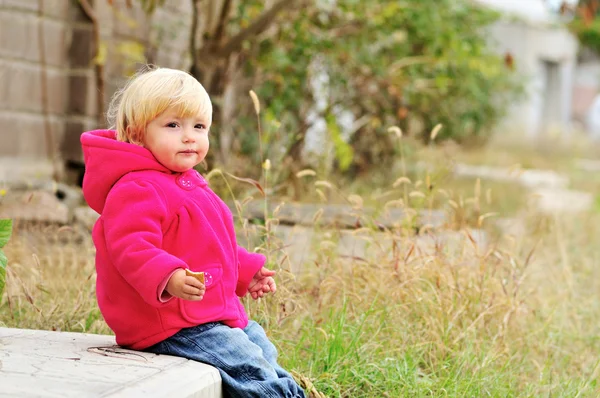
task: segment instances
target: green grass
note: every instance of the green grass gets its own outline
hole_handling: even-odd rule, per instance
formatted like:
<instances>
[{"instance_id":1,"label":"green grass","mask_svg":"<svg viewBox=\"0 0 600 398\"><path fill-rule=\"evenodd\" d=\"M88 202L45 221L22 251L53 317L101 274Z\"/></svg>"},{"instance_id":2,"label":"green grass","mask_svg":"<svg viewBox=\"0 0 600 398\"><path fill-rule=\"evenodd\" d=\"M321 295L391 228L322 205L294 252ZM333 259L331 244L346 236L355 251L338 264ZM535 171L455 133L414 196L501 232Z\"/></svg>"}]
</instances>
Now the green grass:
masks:
<instances>
[{"instance_id":1,"label":"green grass","mask_svg":"<svg viewBox=\"0 0 600 398\"><path fill-rule=\"evenodd\" d=\"M277 295L257 302L244 299L251 317L262 323L280 352L280 362L306 384L331 397L600 397L600 299L600 250L600 212L596 209L582 215L542 216L529 212L526 203L528 192L508 184L453 178L438 164L428 179L435 187L426 189L427 171L412 171L405 192L423 192L408 200L411 207L451 207L450 200L458 205L449 231L477 224L478 217L488 212L524 217L531 233L518 239L493 238L489 250L475 255L467 238L435 252L420 252L413 248L414 231L401 226L384 232L366 231L375 243L384 237L397 243L394 253L368 250L362 262L340 257L326 249L327 239L316 239L309 250L317 254L317 261L304 264L302 275L291 275L283 252L270 252L270 260L279 270ZM9 261L6 291L0 305L0 321L4 326L110 334L95 304L93 250L88 232L17 222L12 241L5 247ZM336 190L326 193L331 201L344 202L350 194L362 196L365 205L384 206L385 202L404 198L404 187L364 180L345 185L340 179ZM544 160L579 180L580 187L594 187L596 175L582 173L569 166L569 156L564 153L556 163ZM503 154L497 148L494 159L523 157L533 165L541 165L543 156L532 150ZM455 157L475 163L488 159L484 153L454 153ZM281 246L276 237L261 241L259 250ZM427 148L418 155L436 159L436 148ZM304 179L307 191L314 188L314 180ZM491 229L492 217L482 224ZM490 202L487 197L488 188L492 191Z\"/></svg>"}]
</instances>

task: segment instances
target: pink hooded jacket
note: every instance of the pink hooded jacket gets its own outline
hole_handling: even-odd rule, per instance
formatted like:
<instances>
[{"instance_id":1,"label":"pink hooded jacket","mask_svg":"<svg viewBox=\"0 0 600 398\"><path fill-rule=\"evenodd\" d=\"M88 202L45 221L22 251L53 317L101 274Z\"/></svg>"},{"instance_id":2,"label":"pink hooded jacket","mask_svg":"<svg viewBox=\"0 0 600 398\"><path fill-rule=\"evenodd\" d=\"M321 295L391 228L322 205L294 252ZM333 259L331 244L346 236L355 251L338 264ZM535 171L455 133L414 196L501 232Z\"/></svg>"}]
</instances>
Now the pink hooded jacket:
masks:
<instances>
[{"instance_id":1,"label":"pink hooded jacket","mask_svg":"<svg viewBox=\"0 0 600 398\"><path fill-rule=\"evenodd\" d=\"M183 328L214 321L220 321L232 327L244 328L249 321L239 297L244 296L253 277L264 264L265 256L248 252L237 245L232 215L227 206L209 187L201 175L193 169L182 173L172 172L156 161L151 152L140 146L117 141L115 132L106 129L82 133L81 140L86 166L83 187L84 196L90 207L100 214L92 233L96 251L96 266L97 274L96 291L99 307L106 321L115 334L117 344L134 349L144 349L173 335ZM165 298L164 286L171 274L180 267L205 272L206 293L201 301L188 301L172 297Z\"/></svg>"}]
</instances>

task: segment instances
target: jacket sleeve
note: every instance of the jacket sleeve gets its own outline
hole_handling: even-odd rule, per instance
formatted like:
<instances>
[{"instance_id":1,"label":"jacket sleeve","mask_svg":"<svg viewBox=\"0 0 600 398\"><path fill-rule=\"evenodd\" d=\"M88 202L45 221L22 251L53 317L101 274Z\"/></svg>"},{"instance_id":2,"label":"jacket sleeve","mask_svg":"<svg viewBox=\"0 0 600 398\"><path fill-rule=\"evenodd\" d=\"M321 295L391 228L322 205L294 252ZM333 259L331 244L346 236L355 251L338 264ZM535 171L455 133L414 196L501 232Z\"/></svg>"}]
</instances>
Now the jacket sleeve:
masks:
<instances>
[{"instance_id":1,"label":"jacket sleeve","mask_svg":"<svg viewBox=\"0 0 600 398\"><path fill-rule=\"evenodd\" d=\"M264 255L256 253L250 253L242 247L238 245L237 249L238 257L238 265L239 269L238 271L239 275L236 290L236 294L240 297L245 296L248 290L250 282L254 276L264 265L266 258Z\"/></svg>"},{"instance_id":2,"label":"jacket sleeve","mask_svg":"<svg viewBox=\"0 0 600 398\"><path fill-rule=\"evenodd\" d=\"M159 298L157 294L159 287L166 277L179 268L187 268L186 264L178 258L168 253L162 249L163 239L163 226L168 215L166 201L161 191L151 183L144 181L126 181L113 187L107 198L103 213L105 238L109 257L120 274L140 295L149 304L156 307L164 305Z\"/></svg>"}]
</instances>

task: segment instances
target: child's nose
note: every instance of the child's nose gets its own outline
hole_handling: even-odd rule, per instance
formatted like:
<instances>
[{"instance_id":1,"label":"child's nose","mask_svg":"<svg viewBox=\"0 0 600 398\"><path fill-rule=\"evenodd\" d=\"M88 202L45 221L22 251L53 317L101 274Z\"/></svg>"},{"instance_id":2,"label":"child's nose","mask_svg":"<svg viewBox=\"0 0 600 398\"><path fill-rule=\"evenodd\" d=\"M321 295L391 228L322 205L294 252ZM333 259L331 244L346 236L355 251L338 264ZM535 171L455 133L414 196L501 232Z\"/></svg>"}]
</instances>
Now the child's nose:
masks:
<instances>
[{"instance_id":1,"label":"child's nose","mask_svg":"<svg viewBox=\"0 0 600 398\"><path fill-rule=\"evenodd\" d=\"M194 134L194 128L185 128L184 131L183 138L183 142L190 143L188 142L193 142L195 141Z\"/></svg>"}]
</instances>

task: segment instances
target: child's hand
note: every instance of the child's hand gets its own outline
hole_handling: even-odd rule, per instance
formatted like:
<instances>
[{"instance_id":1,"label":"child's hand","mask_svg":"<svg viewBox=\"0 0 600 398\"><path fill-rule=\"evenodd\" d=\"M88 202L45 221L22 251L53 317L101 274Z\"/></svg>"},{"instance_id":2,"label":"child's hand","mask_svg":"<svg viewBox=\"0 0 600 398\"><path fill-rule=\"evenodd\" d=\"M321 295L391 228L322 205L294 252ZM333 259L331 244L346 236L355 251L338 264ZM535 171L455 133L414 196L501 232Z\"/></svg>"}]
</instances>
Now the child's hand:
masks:
<instances>
[{"instance_id":1,"label":"child's hand","mask_svg":"<svg viewBox=\"0 0 600 398\"><path fill-rule=\"evenodd\" d=\"M263 297L265 294L270 292L275 293L276 289L276 283L272 277L277 273L264 267L257 272L250 283L248 291L253 299L257 299Z\"/></svg>"},{"instance_id":2,"label":"child's hand","mask_svg":"<svg viewBox=\"0 0 600 398\"><path fill-rule=\"evenodd\" d=\"M206 289L204 284L203 284L194 277L190 276L187 276L185 270L179 268L171 277L167 283L165 290L171 295L185 300L196 301L201 301Z\"/></svg>"}]
</instances>

